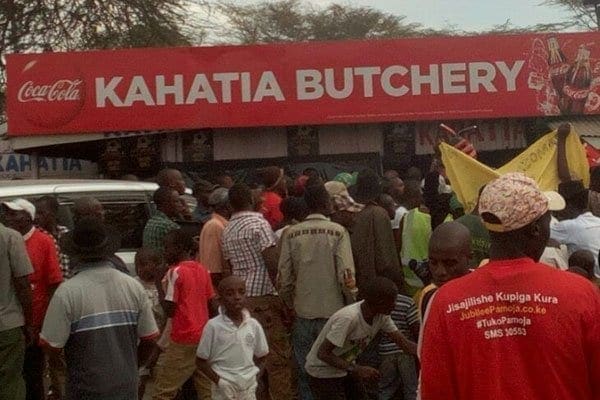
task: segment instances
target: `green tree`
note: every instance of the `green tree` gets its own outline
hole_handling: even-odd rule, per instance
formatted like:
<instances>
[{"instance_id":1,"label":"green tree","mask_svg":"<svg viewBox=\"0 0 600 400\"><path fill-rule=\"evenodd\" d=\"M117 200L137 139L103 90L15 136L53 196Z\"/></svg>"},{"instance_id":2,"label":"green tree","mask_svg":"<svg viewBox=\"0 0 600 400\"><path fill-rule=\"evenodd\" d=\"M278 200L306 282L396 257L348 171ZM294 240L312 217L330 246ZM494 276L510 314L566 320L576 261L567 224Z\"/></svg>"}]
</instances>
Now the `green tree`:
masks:
<instances>
[{"instance_id":1,"label":"green tree","mask_svg":"<svg viewBox=\"0 0 600 400\"><path fill-rule=\"evenodd\" d=\"M222 30L218 34L222 41L244 44L295 41L355 39L372 39L414 36L418 34L419 24L405 23L405 17L390 14L368 7L333 4L325 8L319 8L298 0L282 0L273 2L264 2L247 5L239 5L232 1L220 3L218 8L227 21Z\"/></svg>"},{"instance_id":2,"label":"green tree","mask_svg":"<svg viewBox=\"0 0 600 400\"><path fill-rule=\"evenodd\" d=\"M545 27L549 30L553 30L557 31L567 29L594 30L598 29L597 21L594 7L588 6L584 6L582 0L547 0L542 3L542 6L549 6L562 9L565 13L565 19L555 24L543 24L538 26L540 29Z\"/></svg>"}]
</instances>

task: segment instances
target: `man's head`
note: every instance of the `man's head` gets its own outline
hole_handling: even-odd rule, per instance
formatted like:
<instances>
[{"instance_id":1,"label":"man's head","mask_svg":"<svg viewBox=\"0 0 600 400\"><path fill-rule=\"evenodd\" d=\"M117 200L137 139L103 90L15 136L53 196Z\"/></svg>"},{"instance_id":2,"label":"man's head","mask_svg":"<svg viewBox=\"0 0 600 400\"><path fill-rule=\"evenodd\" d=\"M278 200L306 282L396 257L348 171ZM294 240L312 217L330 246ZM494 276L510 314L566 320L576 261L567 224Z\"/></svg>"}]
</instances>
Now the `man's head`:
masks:
<instances>
[{"instance_id":1,"label":"man's head","mask_svg":"<svg viewBox=\"0 0 600 400\"><path fill-rule=\"evenodd\" d=\"M218 188L212 192L208 199L208 206L212 208L214 212L218 214L227 219L229 219L231 215L231 207L229 201L229 189L223 188Z\"/></svg>"},{"instance_id":2,"label":"man's head","mask_svg":"<svg viewBox=\"0 0 600 400\"><path fill-rule=\"evenodd\" d=\"M164 246L164 251L163 253L165 261L168 265L173 265L190 258L194 251L196 244L195 244L192 236L186 231L181 229L177 229L169 232L165 235L163 240Z\"/></svg>"},{"instance_id":3,"label":"man's head","mask_svg":"<svg viewBox=\"0 0 600 400\"><path fill-rule=\"evenodd\" d=\"M399 178L400 177L399 173L395 170L386 170L383 175L385 179L387 179L391 180L395 178Z\"/></svg>"},{"instance_id":4,"label":"man's head","mask_svg":"<svg viewBox=\"0 0 600 400\"><path fill-rule=\"evenodd\" d=\"M172 218L179 216L181 212L181 203L179 197L179 193L174 189L164 186L162 186L154 192L153 199L157 209L162 212L169 217Z\"/></svg>"},{"instance_id":5,"label":"man's head","mask_svg":"<svg viewBox=\"0 0 600 400\"><path fill-rule=\"evenodd\" d=\"M227 189L231 188L234 184L235 183L231 175L224 173L220 173L222 174L217 175L215 179L215 181L219 186Z\"/></svg>"},{"instance_id":6,"label":"man's head","mask_svg":"<svg viewBox=\"0 0 600 400\"><path fill-rule=\"evenodd\" d=\"M36 208L32 203L24 199L20 198L12 201L2 203L4 218L6 225L24 235L30 231L33 226L33 222L36 214Z\"/></svg>"},{"instance_id":7,"label":"man's head","mask_svg":"<svg viewBox=\"0 0 600 400\"><path fill-rule=\"evenodd\" d=\"M591 251L585 250L577 250L571 254L568 261L569 269L575 268L579 268L585 272L585 277L590 280L594 278L595 256Z\"/></svg>"},{"instance_id":8,"label":"man's head","mask_svg":"<svg viewBox=\"0 0 600 400\"><path fill-rule=\"evenodd\" d=\"M76 221L73 229L61 237L60 245L62 251L75 259L85 261L90 261L103 259L112 255L119 249L121 242L119 232L105 225L101 219L94 217L86 216Z\"/></svg>"},{"instance_id":9,"label":"man's head","mask_svg":"<svg viewBox=\"0 0 600 400\"><path fill-rule=\"evenodd\" d=\"M73 216L74 222L86 217L92 217L104 221L105 217L105 212L104 208L100 202L96 198L89 196L85 196L79 198L75 200L73 207Z\"/></svg>"},{"instance_id":10,"label":"man's head","mask_svg":"<svg viewBox=\"0 0 600 400\"><path fill-rule=\"evenodd\" d=\"M325 184L315 184L311 185L307 185L304 192L304 199L308 208L311 213L319 213L325 215L329 215L333 213L333 205L330 197L324 185Z\"/></svg>"},{"instance_id":11,"label":"man's head","mask_svg":"<svg viewBox=\"0 0 600 400\"><path fill-rule=\"evenodd\" d=\"M303 221L310 212L306 203L304 197L299 197L289 196L283 200L280 206L280 210L284 216L284 221Z\"/></svg>"},{"instance_id":12,"label":"man's head","mask_svg":"<svg viewBox=\"0 0 600 400\"><path fill-rule=\"evenodd\" d=\"M355 187L356 193L356 199L360 202L365 204L371 201L376 201L382 193L382 189L379 177L375 171L369 168L363 170L358 174L356 183Z\"/></svg>"},{"instance_id":13,"label":"man's head","mask_svg":"<svg viewBox=\"0 0 600 400\"><path fill-rule=\"evenodd\" d=\"M254 205L253 194L251 189L246 184L242 183L238 183L229 188L229 201L231 205L233 212L249 211L253 210Z\"/></svg>"},{"instance_id":14,"label":"man's head","mask_svg":"<svg viewBox=\"0 0 600 400\"><path fill-rule=\"evenodd\" d=\"M198 179L194 185L193 190L193 194L197 201L205 207L209 207L208 200L210 196L219 186L208 181L202 179Z\"/></svg>"},{"instance_id":15,"label":"man's head","mask_svg":"<svg viewBox=\"0 0 600 400\"><path fill-rule=\"evenodd\" d=\"M421 187L419 182L415 181L407 181L405 185L404 194L404 204L403 204L406 208L410 210L419 207L423 204L423 196Z\"/></svg>"},{"instance_id":16,"label":"man's head","mask_svg":"<svg viewBox=\"0 0 600 400\"><path fill-rule=\"evenodd\" d=\"M220 303L228 313L237 313L244 309L246 300L246 288L244 280L236 276L230 276L220 281L218 288L219 298Z\"/></svg>"},{"instance_id":17,"label":"man's head","mask_svg":"<svg viewBox=\"0 0 600 400\"><path fill-rule=\"evenodd\" d=\"M142 281L149 282L154 282L158 272L162 263L162 258L160 253L156 249L143 247L135 254L134 263L135 263L136 273Z\"/></svg>"},{"instance_id":18,"label":"man's head","mask_svg":"<svg viewBox=\"0 0 600 400\"><path fill-rule=\"evenodd\" d=\"M184 194L186 188L185 181L182 176L181 172L175 169L164 169L158 172L156 179L157 182L160 187L167 187L176 190L180 194Z\"/></svg>"},{"instance_id":19,"label":"man's head","mask_svg":"<svg viewBox=\"0 0 600 400\"><path fill-rule=\"evenodd\" d=\"M35 223L43 229L49 232L53 232L56 227L57 223L57 217L59 209L59 204L55 197L47 195L40 198L35 201L36 214L35 217Z\"/></svg>"},{"instance_id":20,"label":"man's head","mask_svg":"<svg viewBox=\"0 0 600 400\"><path fill-rule=\"evenodd\" d=\"M378 204L383 208L386 210L390 219L394 219L395 218L396 210L398 206L394 199L391 195L387 194L383 193L385 194L381 194L378 200Z\"/></svg>"},{"instance_id":21,"label":"man's head","mask_svg":"<svg viewBox=\"0 0 600 400\"><path fill-rule=\"evenodd\" d=\"M433 283L439 287L445 283L468 273L469 262L471 258L471 236L470 231L463 225L455 221L444 223L438 226L432 233L429 244L429 267L432 277Z\"/></svg>"},{"instance_id":22,"label":"man's head","mask_svg":"<svg viewBox=\"0 0 600 400\"><path fill-rule=\"evenodd\" d=\"M409 168L406 172L405 176L406 180L411 180L420 182L423 178L422 171L418 168L414 166Z\"/></svg>"},{"instance_id":23,"label":"man's head","mask_svg":"<svg viewBox=\"0 0 600 400\"><path fill-rule=\"evenodd\" d=\"M262 170L262 178L265 189L265 191L269 191L279 193L277 194L285 195L287 191L287 186L285 177L283 169L279 167L275 166L270 166L272 167L267 167Z\"/></svg>"},{"instance_id":24,"label":"man's head","mask_svg":"<svg viewBox=\"0 0 600 400\"><path fill-rule=\"evenodd\" d=\"M543 252L550 236L550 212L564 207L564 200L555 192L541 192L536 182L520 173L509 173L487 184L480 197L479 204L479 211L485 225L490 232L491 244L490 253L491 257L512 258L529 257L537 261Z\"/></svg>"},{"instance_id":25,"label":"man's head","mask_svg":"<svg viewBox=\"0 0 600 400\"><path fill-rule=\"evenodd\" d=\"M398 289L393 281L387 278L376 276L369 279L359 287L359 293L360 295L371 310L376 314L389 315L394 308L396 298L398 294Z\"/></svg>"},{"instance_id":26,"label":"man's head","mask_svg":"<svg viewBox=\"0 0 600 400\"><path fill-rule=\"evenodd\" d=\"M398 177L389 178L384 176L383 183L383 191L393 197L395 201L399 202L402 201L405 189L405 185L403 180Z\"/></svg>"}]
</instances>

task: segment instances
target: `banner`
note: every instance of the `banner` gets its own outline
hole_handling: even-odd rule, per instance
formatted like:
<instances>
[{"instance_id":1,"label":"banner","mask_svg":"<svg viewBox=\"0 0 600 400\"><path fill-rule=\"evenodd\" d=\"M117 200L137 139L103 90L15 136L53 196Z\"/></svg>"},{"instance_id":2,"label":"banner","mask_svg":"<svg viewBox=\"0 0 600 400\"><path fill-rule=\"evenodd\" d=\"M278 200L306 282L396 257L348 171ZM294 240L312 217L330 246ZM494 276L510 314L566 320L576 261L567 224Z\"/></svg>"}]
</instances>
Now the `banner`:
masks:
<instances>
[{"instance_id":1,"label":"banner","mask_svg":"<svg viewBox=\"0 0 600 400\"><path fill-rule=\"evenodd\" d=\"M492 180L504 174L511 172L521 172L535 180L543 191L558 190L559 180L557 162L557 133L554 131L541 138L512 160L503 166L495 170L466 155L448 144L442 143L440 147L442 155L442 160L452 187L458 198L464 206L466 212L472 211L476 206L480 188ZM586 156L585 150L577 134L572 130L566 141L566 156L570 172L577 179L582 179L586 187L589 186L589 167Z\"/></svg>"},{"instance_id":2,"label":"banner","mask_svg":"<svg viewBox=\"0 0 600 400\"><path fill-rule=\"evenodd\" d=\"M570 114L596 114L600 112L600 33L585 33L450 37L365 41L347 41L275 44L270 45L148 49L7 55L7 94L8 130L11 135L167 129L305 125L433 120L472 119Z\"/></svg>"}]
</instances>

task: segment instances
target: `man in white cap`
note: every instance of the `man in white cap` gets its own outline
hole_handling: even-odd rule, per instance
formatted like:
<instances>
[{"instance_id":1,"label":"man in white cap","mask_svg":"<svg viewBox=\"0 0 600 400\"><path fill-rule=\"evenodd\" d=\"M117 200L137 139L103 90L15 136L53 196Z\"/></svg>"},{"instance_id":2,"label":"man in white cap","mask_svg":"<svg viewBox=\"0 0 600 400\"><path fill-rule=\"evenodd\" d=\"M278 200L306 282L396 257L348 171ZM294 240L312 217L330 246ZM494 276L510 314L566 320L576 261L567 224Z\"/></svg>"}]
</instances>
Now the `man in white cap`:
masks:
<instances>
[{"instance_id":1,"label":"man in white cap","mask_svg":"<svg viewBox=\"0 0 600 400\"><path fill-rule=\"evenodd\" d=\"M57 250L54 241L50 235L36 228L33 223L35 216L35 206L30 202L24 199L16 199L12 201L2 203L4 218L7 226L17 231L23 235L27 252L34 271L29 277L32 290L32 324L36 336L39 334L50 299L58 285L62 282L63 278L59 263ZM24 373L27 389L27 399L33 399L44 398L43 373L45 366L45 359L43 350L37 343L36 338L31 345L27 347L25 355Z\"/></svg>"},{"instance_id":2,"label":"man in white cap","mask_svg":"<svg viewBox=\"0 0 600 400\"><path fill-rule=\"evenodd\" d=\"M449 282L436 292L426 317L421 345L421 400L529 399L593 400L600 397L600 291L582 277L551 268L538 262L550 235L550 214L555 203L541 191L533 180L520 173L509 173L489 183L482 192L478 208L491 237L490 263L463 277Z\"/></svg>"}]
</instances>

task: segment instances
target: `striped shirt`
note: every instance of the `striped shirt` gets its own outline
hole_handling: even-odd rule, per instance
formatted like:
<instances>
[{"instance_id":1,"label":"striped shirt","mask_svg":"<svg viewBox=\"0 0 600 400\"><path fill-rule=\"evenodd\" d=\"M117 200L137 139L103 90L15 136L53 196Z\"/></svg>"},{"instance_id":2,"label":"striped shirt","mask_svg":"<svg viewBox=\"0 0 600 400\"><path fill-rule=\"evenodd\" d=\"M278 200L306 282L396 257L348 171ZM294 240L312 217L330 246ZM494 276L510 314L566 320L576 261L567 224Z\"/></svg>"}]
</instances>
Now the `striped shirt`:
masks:
<instances>
[{"instance_id":1,"label":"striped shirt","mask_svg":"<svg viewBox=\"0 0 600 400\"><path fill-rule=\"evenodd\" d=\"M67 365L67 398L75 399L104 397L134 398L133 394L137 393L137 353L138 339L156 337L158 331L152 311L152 305L143 288L135 279L116 270L108 261L83 264L77 274L59 286L51 300L40 336L40 340L55 348L64 348Z\"/></svg>"},{"instance_id":2,"label":"striped shirt","mask_svg":"<svg viewBox=\"0 0 600 400\"><path fill-rule=\"evenodd\" d=\"M392 320L402 334L408 338L414 339L410 329L411 325L419 323L419 316L416 305L412 298L401 294L397 295L394 309L391 314ZM397 345L384 336L379 345L379 354L384 355L393 354L402 352Z\"/></svg>"},{"instance_id":3,"label":"striped shirt","mask_svg":"<svg viewBox=\"0 0 600 400\"><path fill-rule=\"evenodd\" d=\"M230 262L233 276L238 276L246 281L246 296L253 297L275 294L275 289L270 279L262 253L266 249L276 245L276 237L269 224L261 214L256 212L240 212L233 215L223 233L222 242L224 258Z\"/></svg>"}]
</instances>

